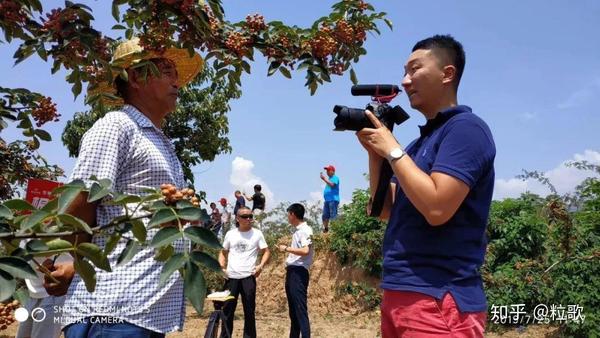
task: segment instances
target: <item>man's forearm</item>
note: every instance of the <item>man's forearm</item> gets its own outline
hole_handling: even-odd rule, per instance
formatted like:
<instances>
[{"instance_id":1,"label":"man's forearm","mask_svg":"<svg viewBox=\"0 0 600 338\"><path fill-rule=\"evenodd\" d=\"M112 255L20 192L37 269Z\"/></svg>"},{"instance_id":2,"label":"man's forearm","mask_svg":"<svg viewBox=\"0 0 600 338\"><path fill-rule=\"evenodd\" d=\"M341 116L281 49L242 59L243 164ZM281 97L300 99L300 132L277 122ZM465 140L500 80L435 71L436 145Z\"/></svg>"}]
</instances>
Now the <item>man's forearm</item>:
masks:
<instances>
[{"instance_id":1,"label":"man's forearm","mask_svg":"<svg viewBox=\"0 0 600 338\"><path fill-rule=\"evenodd\" d=\"M310 251L308 246L306 246L302 248L297 248L287 247L285 251L285 252L293 254L299 256L306 256L308 255Z\"/></svg>"},{"instance_id":2,"label":"man's forearm","mask_svg":"<svg viewBox=\"0 0 600 338\"><path fill-rule=\"evenodd\" d=\"M270 258L270 251L268 250L266 250L263 254L261 258L261 262L260 263L261 266L265 266L268 262Z\"/></svg>"},{"instance_id":3,"label":"man's forearm","mask_svg":"<svg viewBox=\"0 0 600 338\"><path fill-rule=\"evenodd\" d=\"M457 197L456 194L444 194L431 176L421 170L409 156L405 156L393 163L392 167L403 192L415 207L426 219L432 225L439 225L445 223L455 212L459 204L451 202L451 198ZM456 208L452 208L453 204Z\"/></svg>"},{"instance_id":4,"label":"man's forearm","mask_svg":"<svg viewBox=\"0 0 600 338\"><path fill-rule=\"evenodd\" d=\"M226 267L226 258L223 252L221 251L219 252L218 261L219 263L222 268L225 269Z\"/></svg>"},{"instance_id":5,"label":"man's forearm","mask_svg":"<svg viewBox=\"0 0 600 338\"><path fill-rule=\"evenodd\" d=\"M82 220L86 223L91 227L96 227L96 209L99 202L89 203L87 202L88 194L87 192L82 192L74 199L65 212ZM81 234L66 236L62 238L74 244L77 243L90 242L93 236L86 233L79 233Z\"/></svg>"}]
</instances>

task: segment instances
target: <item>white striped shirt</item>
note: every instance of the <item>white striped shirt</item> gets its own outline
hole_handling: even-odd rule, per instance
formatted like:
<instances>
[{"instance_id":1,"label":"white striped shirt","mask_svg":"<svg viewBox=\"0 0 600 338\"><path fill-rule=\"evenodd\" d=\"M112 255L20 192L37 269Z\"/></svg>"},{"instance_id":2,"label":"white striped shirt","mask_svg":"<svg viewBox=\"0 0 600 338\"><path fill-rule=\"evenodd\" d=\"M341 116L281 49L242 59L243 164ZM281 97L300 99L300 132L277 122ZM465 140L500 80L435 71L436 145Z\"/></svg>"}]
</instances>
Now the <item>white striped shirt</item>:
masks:
<instances>
[{"instance_id":1,"label":"white striped shirt","mask_svg":"<svg viewBox=\"0 0 600 338\"><path fill-rule=\"evenodd\" d=\"M159 287L159 277L164 263L154 260L155 250L147 246L135 255L131 261L120 267L116 266L117 259L124 248L127 240L122 238L115 249L108 257L113 272L108 272L96 268L97 282L95 292L89 293L86 289L83 280L76 274L70 286L62 313L63 325L92 316L106 316L116 318L153 331L164 333L182 329L185 315L185 305L183 291L183 282L178 272L174 273L163 287ZM182 169L170 140L149 119L133 106L125 105L121 111L110 112L87 131L82 140L79 156L70 180L81 179L89 183L90 175L95 175L98 179L107 178L113 181L112 190L123 193L143 195L144 188L157 188L164 183L174 184L179 189L183 188L185 183ZM123 208L100 203L97 208L97 225L108 224L114 217L125 214ZM93 236L92 242L104 249L108 236ZM179 240L173 244L177 252L183 251L184 247L189 245L189 241ZM159 229L149 230L147 240L150 240ZM143 222L148 223L147 217Z\"/></svg>"}]
</instances>

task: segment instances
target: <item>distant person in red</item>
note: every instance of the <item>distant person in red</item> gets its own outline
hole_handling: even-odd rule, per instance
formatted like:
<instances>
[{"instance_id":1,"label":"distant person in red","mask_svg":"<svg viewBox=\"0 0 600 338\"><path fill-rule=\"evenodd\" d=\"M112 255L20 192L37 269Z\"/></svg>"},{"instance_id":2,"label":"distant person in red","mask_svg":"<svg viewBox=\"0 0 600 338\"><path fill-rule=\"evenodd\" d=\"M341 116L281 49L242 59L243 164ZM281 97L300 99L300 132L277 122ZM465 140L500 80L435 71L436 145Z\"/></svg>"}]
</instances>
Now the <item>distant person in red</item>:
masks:
<instances>
[{"instance_id":1,"label":"distant person in red","mask_svg":"<svg viewBox=\"0 0 600 338\"><path fill-rule=\"evenodd\" d=\"M216 205L213 201L210 204L211 211L211 215L210 213L211 219L210 229L217 237L222 225L221 220L221 214Z\"/></svg>"},{"instance_id":2,"label":"distant person in red","mask_svg":"<svg viewBox=\"0 0 600 338\"><path fill-rule=\"evenodd\" d=\"M221 198L219 202L219 203L221 207L220 213L221 211L221 221L222 225L220 235L221 233L220 238L223 238L224 234L230 229L231 215L231 209L227 202L226 198Z\"/></svg>"}]
</instances>

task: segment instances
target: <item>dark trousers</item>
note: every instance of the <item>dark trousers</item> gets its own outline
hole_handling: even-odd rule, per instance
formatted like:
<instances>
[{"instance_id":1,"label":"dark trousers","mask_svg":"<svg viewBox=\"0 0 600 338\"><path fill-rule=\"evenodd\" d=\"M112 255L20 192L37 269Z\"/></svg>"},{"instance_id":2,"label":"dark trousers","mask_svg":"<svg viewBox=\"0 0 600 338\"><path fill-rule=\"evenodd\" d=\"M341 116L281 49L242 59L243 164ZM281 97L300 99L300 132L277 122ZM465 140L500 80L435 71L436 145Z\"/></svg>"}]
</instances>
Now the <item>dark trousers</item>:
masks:
<instances>
[{"instance_id":1,"label":"dark trousers","mask_svg":"<svg viewBox=\"0 0 600 338\"><path fill-rule=\"evenodd\" d=\"M230 290L231 294L236 299L226 302L223 311L226 318L226 323L224 323L233 337L233 329L234 315L237 304L238 297L241 293L244 315L244 338L256 338L255 308L256 306L255 300L256 296L256 281L254 276L250 276L242 279L229 279L226 283L225 287ZM225 337L223 328L221 337Z\"/></svg>"},{"instance_id":2,"label":"dark trousers","mask_svg":"<svg viewBox=\"0 0 600 338\"><path fill-rule=\"evenodd\" d=\"M291 323L290 338L298 338L302 332L302 338L310 338L310 327L307 304L307 292L309 281L309 274L306 268L298 266L287 266L285 287L289 310L289 315Z\"/></svg>"}]
</instances>

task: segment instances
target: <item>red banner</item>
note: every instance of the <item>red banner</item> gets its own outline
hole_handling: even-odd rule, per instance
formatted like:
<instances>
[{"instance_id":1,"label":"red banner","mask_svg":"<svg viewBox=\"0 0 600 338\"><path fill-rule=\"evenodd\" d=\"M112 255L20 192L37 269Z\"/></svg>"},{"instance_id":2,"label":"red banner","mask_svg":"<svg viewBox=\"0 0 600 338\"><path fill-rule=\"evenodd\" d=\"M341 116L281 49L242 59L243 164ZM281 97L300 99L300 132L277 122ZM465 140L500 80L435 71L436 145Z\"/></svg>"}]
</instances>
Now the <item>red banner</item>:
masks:
<instances>
[{"instance_id":1,"label":"red banner","mask_svg":"<svg viewBox=\"0 0 600 338\"><path fill-rule=\"evenodd\" d=\"M63 185L63 183L48 180L38 179L28 179L26 195L25 199L35 207L39 209L46 205L52 198L52 190L58 187Z\"/></svg>"}]
</instances>

